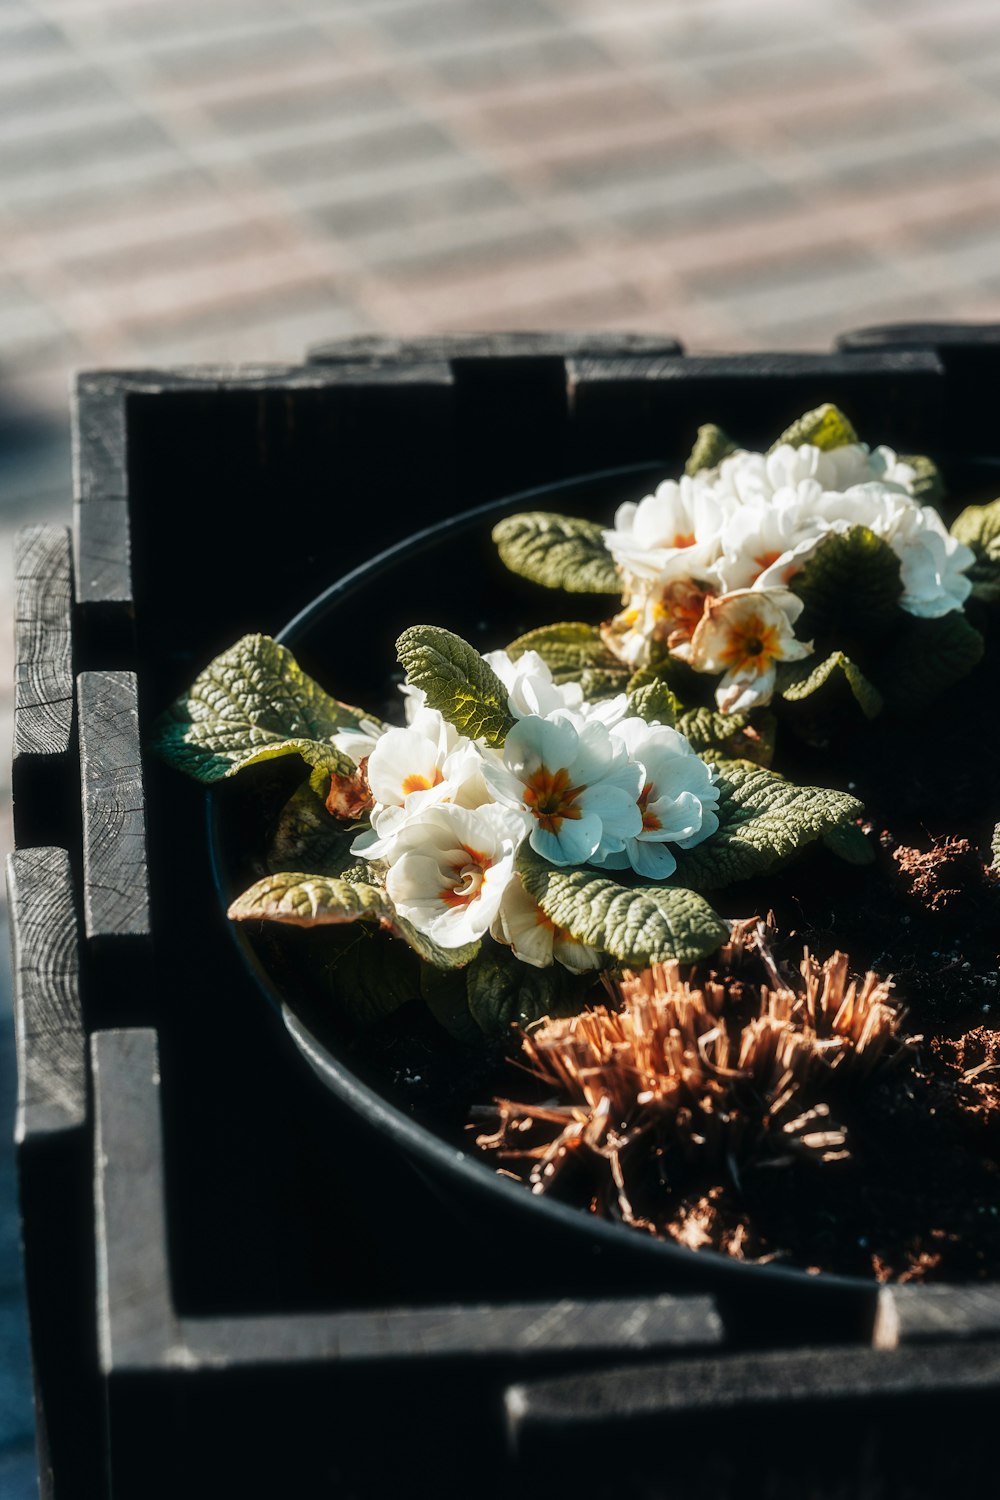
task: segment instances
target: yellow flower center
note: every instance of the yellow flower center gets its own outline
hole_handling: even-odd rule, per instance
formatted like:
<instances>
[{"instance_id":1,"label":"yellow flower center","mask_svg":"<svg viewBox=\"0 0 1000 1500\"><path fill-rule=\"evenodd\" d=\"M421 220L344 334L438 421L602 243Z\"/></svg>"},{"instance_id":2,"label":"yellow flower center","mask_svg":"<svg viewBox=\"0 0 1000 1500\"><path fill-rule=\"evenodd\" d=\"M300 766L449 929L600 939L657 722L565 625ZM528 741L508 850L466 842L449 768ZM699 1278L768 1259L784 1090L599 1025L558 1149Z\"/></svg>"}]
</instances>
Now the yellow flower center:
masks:
<instances>
[{"instance_id":1,"label":"yellow flower center","mask_svg":"<svg viewBox=\"0 0 1000 1500\"><path fill-rule=\"evenodd\" d=\"M402 783L402 791L405 796L413 792L429 790L438 785L444 780L440 769L435 767L433 779L429 779L421 774L413 773L405 777Z\"/></svg>"},{"instance_id":2,"label":"yellow flower center","mask_svg":"<svg viewBox=\"0 0 1000 1500\"><path fill-rule=\"evenodd\" d=\"M767 624L760 615L749 615L745 620L732 624L729 643L720 655L726 667L748 669L761 675L766 671L770 662L781 654L780 631L779 626Z\"/></svg>"}]
</instances>

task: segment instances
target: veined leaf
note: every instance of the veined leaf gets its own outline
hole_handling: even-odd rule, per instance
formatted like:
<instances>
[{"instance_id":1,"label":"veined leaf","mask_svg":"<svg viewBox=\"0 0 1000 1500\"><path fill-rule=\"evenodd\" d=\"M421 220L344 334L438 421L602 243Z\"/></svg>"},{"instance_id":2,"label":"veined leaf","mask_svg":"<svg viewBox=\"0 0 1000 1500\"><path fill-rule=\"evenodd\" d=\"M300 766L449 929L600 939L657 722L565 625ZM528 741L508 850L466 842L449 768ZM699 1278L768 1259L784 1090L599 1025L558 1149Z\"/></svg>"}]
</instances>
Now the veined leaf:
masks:
<instances>
[{"instance_id":1,"label":"veined leaf","mask_svg":"<svg viewBox=\"0 0 1000 1500\"><path fill-rule=\"evenodd\" d=\"M765 873L828 833L862 814L862 805L848 794L820 788L797 786L767 769L743 762L719 762L717 779L720 789L719 830L704 842L688 850L676 849L678 868L673 878L699 889L712 889Z\"/></svg>"},{"instance_id":2,"label":"veined leaf","mask_svg":"<svg viewBox=\"0 0 1000 1500\"><path fill-rule=\"evenodd\" d=\"M777 689L780 695L790 701L802 701L813 695L833 677L841 674L848 684L853 695L866 717L874 718L881 712L884 704L882 695L849 657L840 651L835 651L819 662L814 656L800 661L779 664L777 676Z\"/></svg>"},{"instance_id":3,"label":"veined leaf","mask_svg":"<svg viewBox=\"0 0 1000 1500\"><path fill-rule=\"evenodd\" d=\"M456 948L444 948L419 931L412 923L395 913L392 919L392 931L406 942L424 962L442 970L460 969L469 964L479 951L480 943L476 941Z\"/></svg>"},{"instance_id":4,"label":"veined leaf","mask_svg":"<svg viewBox=\"0 0 1000 1500\"><path fill-rule=\"evenodd\" d=\"M839 858L849 864L860 867L869 866L875 862L876 856L874 848L860 827L854 822L847 822L831 830L823 836L823 845Z\"/></svg>"},{"instance_id":5,"label":"veined leaf","mask_svg":"<svg viewBox=\"0 0 1000 1500\"><path fill-rule=\"evenodd\" d=\"M513 572L543 586L578 593L621 594L621 576L605 544L600 526L590 521L547 512L528 512L505 518L494 527L493 536L503 562Z\"/></svg>"},{"instance_id":6,"label":"veined leaf","mask_svg":"<svg viewBox=\"0 0 1000 1500\"><path fill-rule=\"evenodd\" d=\"M436 709L463 734L472 739L483 738L492 746L502 745L507 733L515 722L509 711L507 689L479 654L459 636L438 627L422 625L406 629L397 641L397 654L410 683L425 690L428 706Z\"/></svg>"},{"instance_id":7,"label":"veined leaf","mask_svg":"<svg viewBox=\"0 0 1000 1500\"><path fill-rule=\"evenodd\" d=\"M945 498L944 484L937 466L931 458L925 455L900 455L900 461L911 466L916 472L916 476L911 485L911 492L921 505L931 505L938 509Z\"/></svg>"},{"instance_id":8,"label":"veined leaf","mask_svg":"<svg viewBox=\"0 0 1000 1500\"><path fill-rule=\"evenodd\" d=\"M737 445L716 424L706 424L699 427L695 443L685 466L685 473L691 477L704 470L716 468L724 458L737 451Z\"/></svg>"},{"instance_id":9,"label":"veined leaf","mask_svg":"<svg viewBox=\"0 0 1000 1500\"><path fill-rule=\"evenodd\" d=\"M508 948L492 943L485 946L466 974L468 1011L482 1032L492 1036L501 1035L514 1025L525 1027L546 1016L573 1015L582 1010L584 989L593 981L593 975L571 975L558 964L545 968L536 968L516 958Z\"/></svg>"},{"instance_id":10,"label":"veined leaf","mask_svg":"<svg viewBox=\"0 0 1000 1500\"><path fill-rule=\"evenodd\" d=\"M558 868L525 855L519 864L525 886L555 925L568 931L572 936L624 963L637 965L674 958L686 963L715 951L729 936L729 926L696 892L675 886L624 886L590 868Z\"/></svg>"},{"instance_id":11,"label":"veined leaf","mask_svg":"<svg viewBox=\"0 0 1000 1500\"><path fill-rule=\"evenodd\" d=\"M308 765L326 773L348 775L356 769L353 762L330 744L331 737L340 730L357 727L366 715L335 700L301 670L290 651L265 635L247 635L209 664L186 693L156 722L150 746L172 765L205 783L213 783L255 763L297 752Z\"/></svg>"},{"instance_id":12,"label":"veined leaf","mask_svg":"<svg viewBox=\"0 0 1000 1500\"><path fill-rule=\"evenodd\" d=\"M648 724L676 725L681 708L679 701L663 681L654 681L638 689L629 695L628 712L630 716L639 718Z\"/></svg>"},{"instance_id":13,"label":"veined leaf","mask_svg":"<svg viewBox=\"0 0 1000 1500\"><path fill-rule=\"evenodd\" d=\"M540 627L518 638L507 647L508 655L515 660L528 651L535 651L550 669L556 684L580 681L585 697L589 700L611 695L623 690L629 676L629 669L605 645L596 626L578 622L567 622Z\"/></svg>"},{"instance_id":14,"label":"veined leaf","mask_svg":"<svg viewBox=\"0 0 1000 1500\"><path fill-rule=\"evenodd\" d=\"M826 451L859 442L852 424L839 408L830 403L825 403L806 413L785 429L769 451L773 451L784 443L794 446L809 444Z\"/></svg>"},{"instance_id":15,"label":"veined leaf","mask_svg":"<svg viewBox=\"0 0 1000 1500\"><path fill-rule=\"evenodd\" d=\"M987 505L967 507L958 517L951 528L952 535L959 541L970 547L975 554L975 561L966 574L973 586L973 597L991 605L1000 604L1000 499Z\"/></svg>"},{"instance_id":16,"label":"veined leaf","mask_svg":"<svg viewBox=\"0 0 1000 1500\"><path fill-rule=\"evenodd\" d=\"M768 711L756 711L752 714L725 714L703 707L682 712L675 726L690 742L695 750L705 758L743 759L767 767L773 758L776 734L776 718Z\"/></svg>"},{"instance_id":17,"label":"veined leaf","mask_svg":"<svg viewBox=\"0 0 1000 1500\"><path fill-rule=\"evenodd\" d=\"M887 704L898 712L907 713L921 710L944 690L967 675L981 660L984 650L984 639L959 610L934 619L910 618L888 644L879 664L882 689Z\"/></svg>"},{"instance_id":18,"label":"veined leaf","mask_svg":"<svg viewBox=\"0 0 1000 1500\"><path fill-rule=\"evenodd\" d=\"M844 532L828 535L790 581L790 588L804 601L805 609L795 631L800 639L820 638L836 641L867 640L888 630L899 621L902 586L899 560L889 545L866 527L854 526Z\"/></svg>"},{"instance_id":19,"label":"veined leaf","mask_svg":"<svg viewBox=\"0 0 1000 1500\"><path fill-rule=\"evenodd\" d=\"M327 811L324 799L306 782L296 790L281 812L268 855L268 868L272 873L307 870L323 876L341 876L356 861L349 848L358 831L356 826L347 827Z\"/></svg>"},{"instance_id":20,"label":"veined leaf","mask_svg":"<svg viewBox=\"0 0 1000 1500\"><path fill-rule=\"evenodd\" d=\"M335 991L337 1004L359 1026L371 1025L420 995L420 982L424 967L413 953L401 942L389 940L359 924L335 954L327 970L328 978Z\"/></svg>"},{"instance_id":21,"label":"veined leaf","mask_svg":"<svg viewBox=\"0 0 1000 1500\"><path fill-rule=\"evenodd\" d=\"M387 926L394 921L394 915L384 890L373 886L310 873L281 871L259 880L232 903L227 914L235 921L270 921L297 926L336 925L358 921L375 921Z\"/></svg>"}]
</instances>

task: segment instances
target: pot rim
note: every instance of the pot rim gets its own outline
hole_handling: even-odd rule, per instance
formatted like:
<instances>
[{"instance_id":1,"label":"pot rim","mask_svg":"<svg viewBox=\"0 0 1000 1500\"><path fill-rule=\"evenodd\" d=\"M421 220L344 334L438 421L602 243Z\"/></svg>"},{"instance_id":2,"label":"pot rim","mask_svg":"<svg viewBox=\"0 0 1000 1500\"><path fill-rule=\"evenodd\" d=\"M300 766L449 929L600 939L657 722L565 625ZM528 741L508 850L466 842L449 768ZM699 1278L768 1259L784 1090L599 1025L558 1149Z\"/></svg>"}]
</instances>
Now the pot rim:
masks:
<instances>
[{"instance_id":1,"label":"pot rim","mask_svg":"<svg viewBox=\"0 0 1000 1500\"><path fill-rule=\"evenodd\" d=\"M642 1256L650 1267L656 1261L692 1274L704 1269L703 1279L756 1277L757 1284L819 1298L825 1295L874 1299L882 1289L876 1280L834 1272L811 1272L799 1266L736 1260L714 1249L695 1249L607 1220L548 1196L532 1194L523 1184L501 1175L483 1158L454 1145L398 1107L329 1051L295 1014L238 924L225 922L246 970L281 1016L289 1034L308 1063L341 1102L360 1112L372 1126L385 1132L406 1154L439 1173L455 1176L479 1193L496 1192L519 1213L541 1213L556 1227L579 1236L583 1250L589 1237L592 1249ZM637 464L589 472L499 498L414 532L343 575L302 608L274 637L279 643L292 646L299 635L347 596L396 564L404 555L413 556L439 541L547 497L554 497L580 486L663 475L676 465L651 460ZM214 883L226 908L221 850L219 799L212 787L205 792L209 853Z\"/></svg>"}]
</instances>

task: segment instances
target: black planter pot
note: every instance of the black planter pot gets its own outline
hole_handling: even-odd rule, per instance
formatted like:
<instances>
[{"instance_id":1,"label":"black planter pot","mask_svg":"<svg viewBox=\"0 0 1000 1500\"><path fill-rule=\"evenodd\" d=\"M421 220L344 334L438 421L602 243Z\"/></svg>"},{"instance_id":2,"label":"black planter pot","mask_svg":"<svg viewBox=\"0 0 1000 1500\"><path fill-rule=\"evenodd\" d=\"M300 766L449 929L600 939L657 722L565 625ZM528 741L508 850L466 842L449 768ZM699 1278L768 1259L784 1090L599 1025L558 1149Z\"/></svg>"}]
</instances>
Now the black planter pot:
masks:
<instances>
[{"instance_id":1,"label":"black planter pot","mask_svg":"<svg viewBox=\"0 0 1000 1500\"><path fill-rule=\"evenodd\" d=\"M601 1220L550 1198L533 1196L522 1186L497 1174L477 1152L464 1150L421 1118L402 1085L358 1059L328 1011L305 993L294 972L277 974L243 927L230 923L230 931L258 988L280 1011L295 1044L353 1122L362 1122L377 1144L384 1172L402 1158L433 1188L441 1218L407 1230L405 1254L411 1257L418 1237L428 1258L454 1257L456 1242L509 1285L512 1264L532 1268L526 1287L557 1296L578 1292L628 1293L694 1287L716 1293L731 1331L748 1342L870 1337L877 1319L878 1287L859 1278L740 1262L712 1251L695 1251ZM504 499L418 532L337 581L286 626L279 636L311 674L345 699L399 718L399 698L389 676L397 634L413 622L444 624L484 650L504 644L526 629L575 612L562 593L547 593L503 572L491 540L491 527L500 516L524 509L544 509L608 520L621 501L639 498L668 471L666 465L644 465L591 475ZM219 896L224 906L260 872L264 838L258 785L245 785L209 795L210 830Z\"/></svg>"}]
</instances>

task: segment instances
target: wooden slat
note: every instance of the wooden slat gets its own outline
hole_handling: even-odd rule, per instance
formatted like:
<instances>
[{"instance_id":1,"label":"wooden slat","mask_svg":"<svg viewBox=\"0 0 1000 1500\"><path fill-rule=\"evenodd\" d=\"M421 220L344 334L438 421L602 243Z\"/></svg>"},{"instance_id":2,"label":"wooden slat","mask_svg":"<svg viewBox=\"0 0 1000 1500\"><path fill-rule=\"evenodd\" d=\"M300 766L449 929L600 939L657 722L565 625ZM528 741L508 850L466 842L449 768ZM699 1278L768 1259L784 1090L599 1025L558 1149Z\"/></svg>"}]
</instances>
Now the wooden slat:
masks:
<instances>
[{"instance_id":1,"label":"wooden slat","mask_svg":"<svg viewBox=\"0 0 1000 1500\"><path fill-rule=\"evenodd\" d=\"M154 1031L140 1029L97 1033L90 1039L94 1098L94 1161L95 1235L98 1275L98 1342L102 1369L106 1374L114 1368L157 1368L179 1342L170 1291L166 1230L163 1143L159 1114L157 1042Z\"/></svg>"},{"instance_id":2,"label":"wooden slat","mask_svg":"<svg viewBox=\"0 0 1000 1500\"><path fill-rule=\"evenodd\" d=\"M69 857L65 850L52 848L17 850L8 857L7 868L18 1067L17 1141L81 1127L86 1117L85 1047L80 995L77 921Z\"/></svg>"},{"instance_id":3,"label":"wooden slat","mask_svg":"<svg viewBox=\"0 0 1000 1500\"><path fill-rule=\"evenodd\" d=\"M30 526L19 531L15 546L16 603L15 608L15 678L12 780L15 839L19 847L72 842L78 818L72 795L72 754L75 746L72 641L72 582L71 545L68 529L56 526Z\"/></svg>"},{"instance_id":4,"label":"wooden slat","mask_svg":"<svg viewBox=\"0 0 1000 1500\"><path fill-rule=\"evenodd\" d=\"M429 335L405 339L371 335L360 335L314 345L307 351L310 363L339 363L359 360L377 362L407 362L431 359L452 360L526 358L562 358L638 352L678 355L684 353L680 342L671 335L604 332L575 333L517 331L438 335Z\"/></svg>"},{"instance_id":5,"label":"wooden slat","mask_svg":"<svg viewBox=\"0 0 1000 1500\"><path fill-rule=\"evenodd\" d=\"M842 354L773 354L676 358L639 356L569 360L569 395L573 449L579 469L598 468L687 453L702 423L716 422L745 446L766 446L797 416L826 400L841 404L871 442L889 442L905 451L931 452L941 435L944 398L944 366L935 354L924 350Z\"/></svg>"},{"instance_id":6,"label":"wooden slat","mask_svg":"<svg viewBox=\"0 0 1000 1500\"><path fill-rule=\"evenodd\" d=\"M14 755L67 756L73 739L73 691L71 630L72 584L71 549L69 528L49 525L25 526L18 534L15 545L16 602Z\"/></svg>"},{"instance_id":7,"label":"wooden slat","mask_svg":"<svg viewBox=\"0 0 1000 1500\"><path fill-rule=\"evenodd\" d=\"M557 1356L637 1355L720 1346L724 1334L712 1299L704 1296L600 1299L585 1303L569 1299L558 1303L391 1308L279 1317L177 1319L171 1298L156 1035L151 1030L101 1031L92 1038L96 1130L95 1151L97 1234L101 1295L98 1319L104 1372L177 1368L189 1371L333 1361L363 1366L375 1362L466 1360L550 1360Z\"/></svg>"},{"instance_id":8,"label":"wooden slat","mask_svg":"<svg viewBox=\"0 0 1000 1500\"><path fill-rule=\"evenodd\" d=\"M86 936L90 941L149 937L150 916L143 785L140 750L136 676L129 672L82 672L77 681L83 820L83 905Z\"/></svg>"},{"instance_id":9,"label":"wooden slat","mask_svg":"<svg viewBox=\"0 0 1000 1500\"><path fill-rule=\"evenodd\" d=\"M35 848L15 851L7 861L18 1078L18 1099L15 1132L25 1283L32 1343L41 1500L86 1500L100 1492L100 1434L97 1416L96 1334L93 1312L93 1217L88 1181L89 1118L85 1035L82 1016L76 907L69 856L62 848Z\"/></svg>"}]
</instances>

